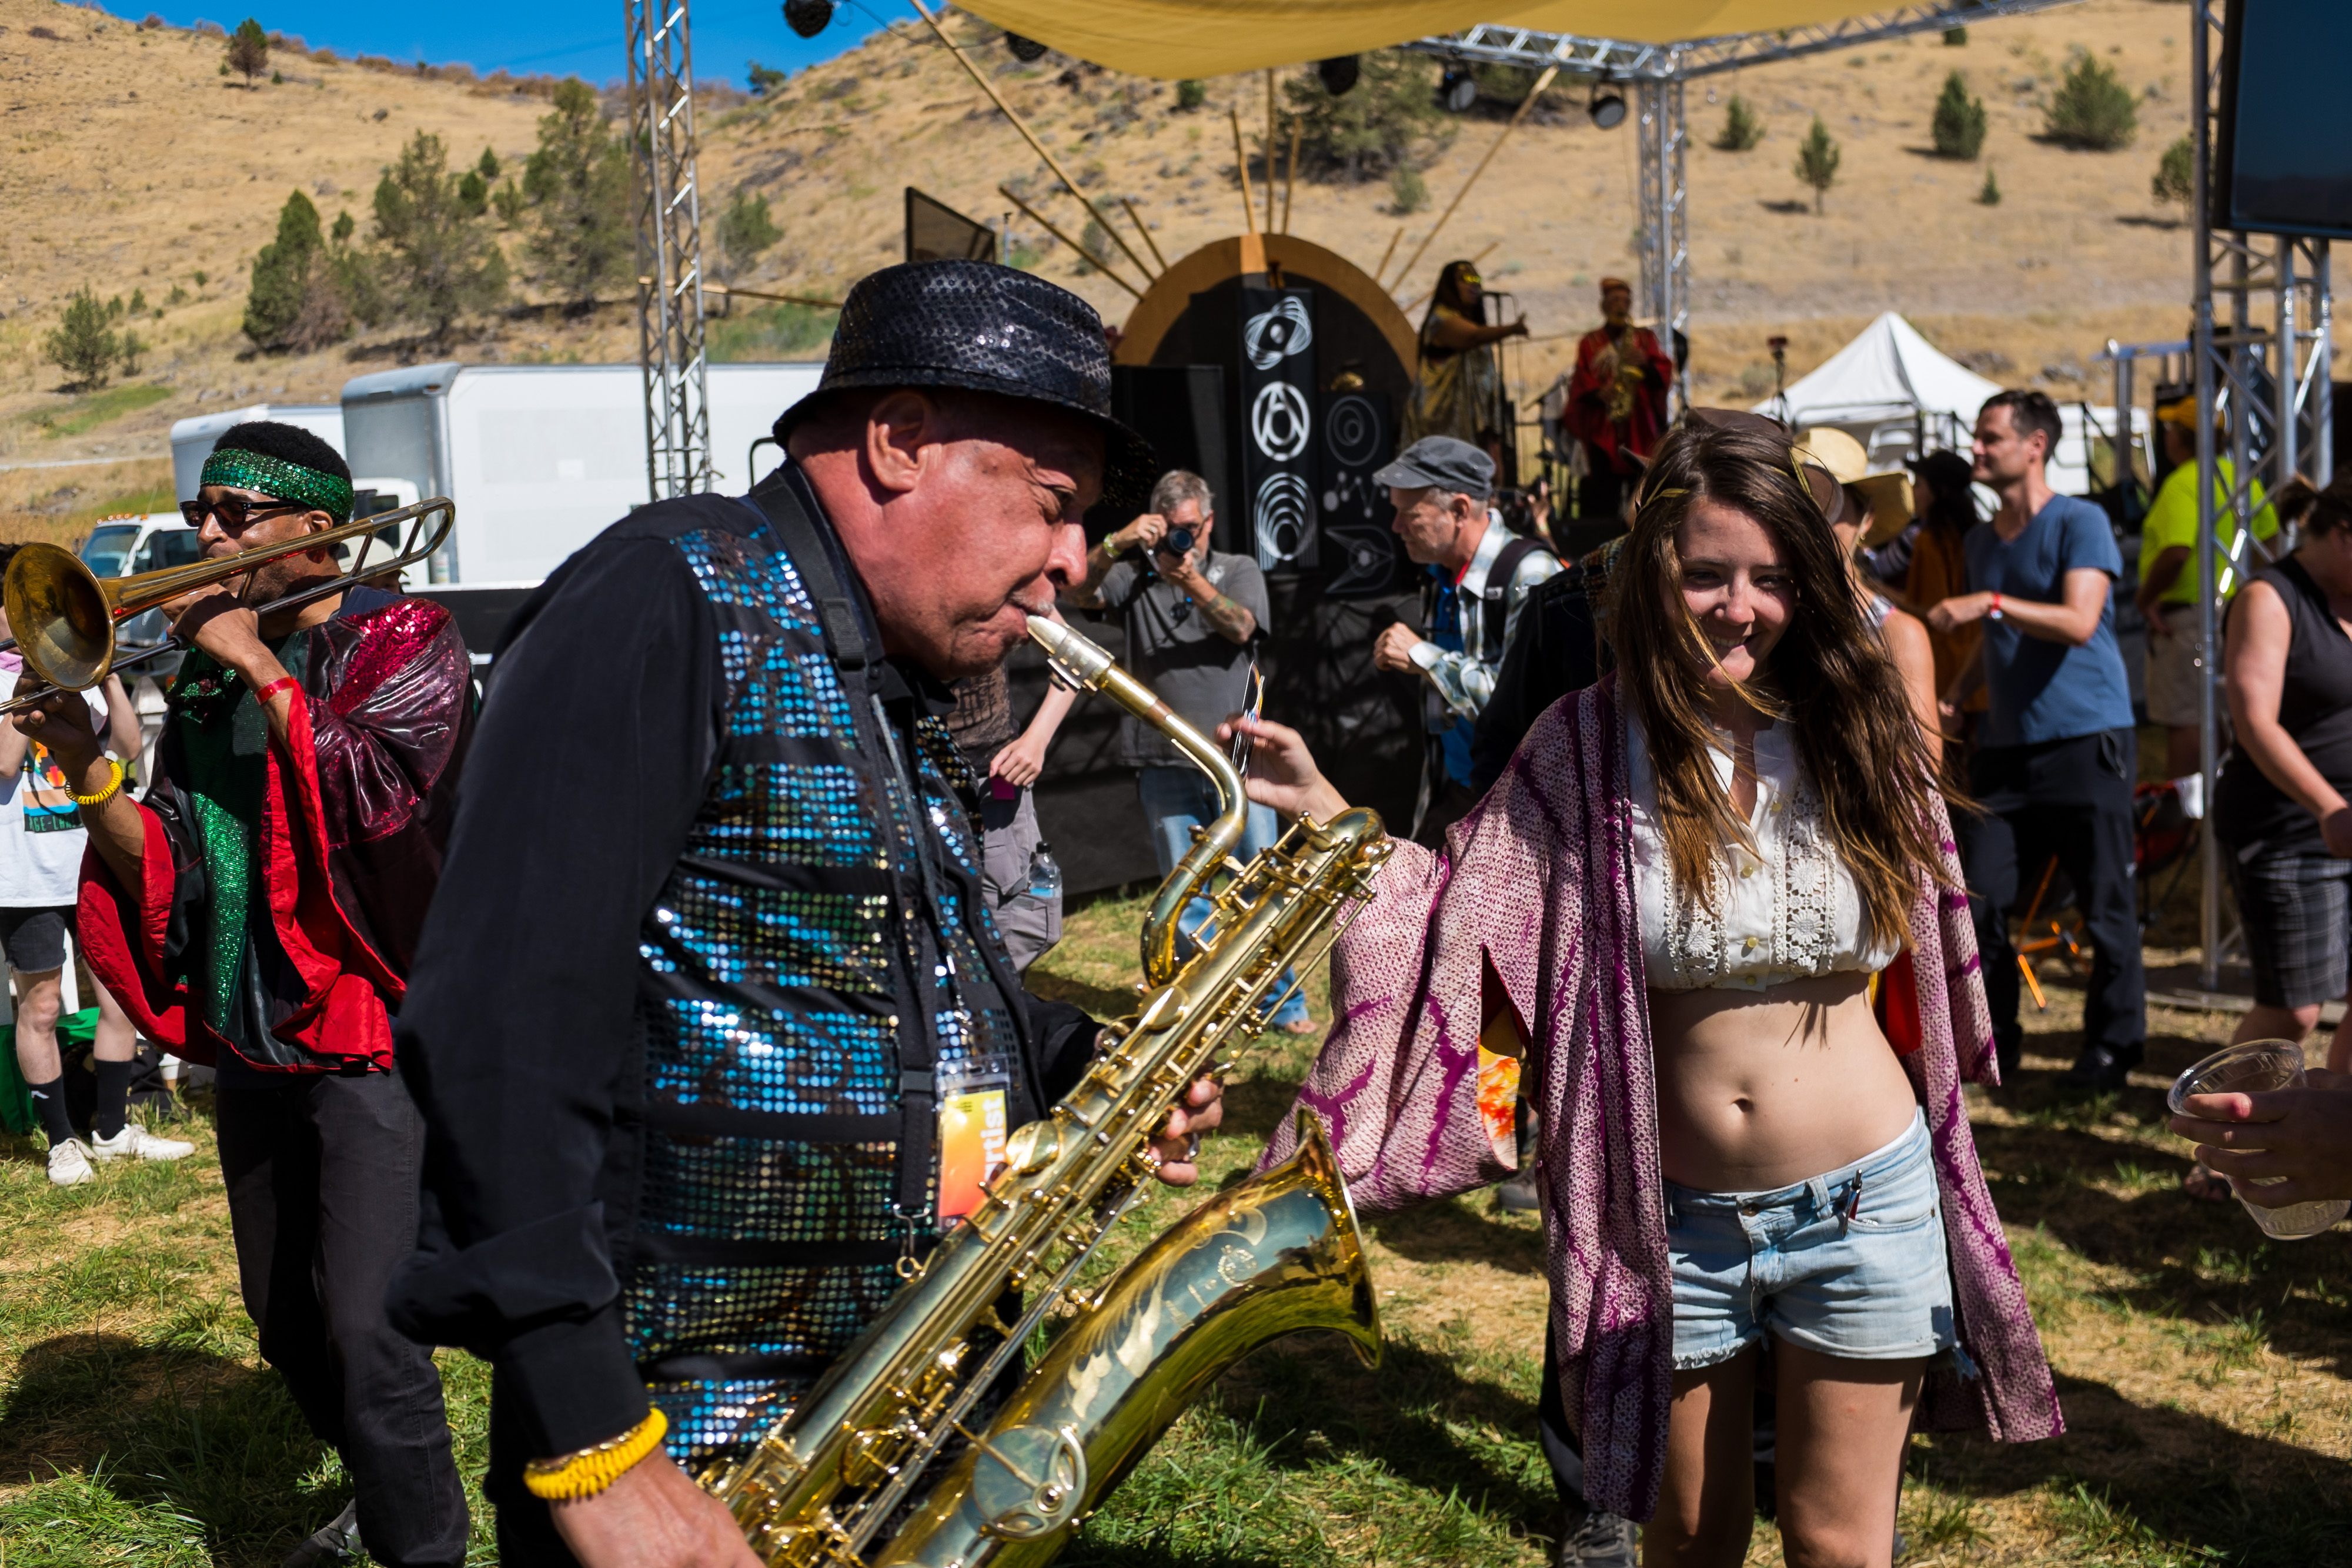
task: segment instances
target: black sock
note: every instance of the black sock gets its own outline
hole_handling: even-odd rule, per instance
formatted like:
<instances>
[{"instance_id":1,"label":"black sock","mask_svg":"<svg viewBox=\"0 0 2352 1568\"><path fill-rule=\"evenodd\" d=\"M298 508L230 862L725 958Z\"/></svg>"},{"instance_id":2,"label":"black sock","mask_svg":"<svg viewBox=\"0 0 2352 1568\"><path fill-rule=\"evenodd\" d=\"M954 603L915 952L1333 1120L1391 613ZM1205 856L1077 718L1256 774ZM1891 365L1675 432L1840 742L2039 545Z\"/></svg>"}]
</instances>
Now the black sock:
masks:
<instances>
[{"instance_id":1,"label":"black sock","mask_svg":"<svg viewBox=\"0 0 2352 1568\"><path fill-rule=\"evenodd\" d=\"M93 1061L97 1084L96 1106L93 1118L93 1132L99 1138L113 1138L124 1129L129 1086L137 1068L133 1061L114 1061L100 1059Z\"/></svg>"},{"instance_id":2,"label":"black sock","mask_svg":"<svg viewBox=\"0 0 2352 1568\"><path fill-rule=\"evenodd\" d=\"M64 1084L62 1075L45 1083L27 1083L28 1093L41 1119L51 1147L56 1148L74 1137L64 1095Z\"/></svg>"}]
</instances>

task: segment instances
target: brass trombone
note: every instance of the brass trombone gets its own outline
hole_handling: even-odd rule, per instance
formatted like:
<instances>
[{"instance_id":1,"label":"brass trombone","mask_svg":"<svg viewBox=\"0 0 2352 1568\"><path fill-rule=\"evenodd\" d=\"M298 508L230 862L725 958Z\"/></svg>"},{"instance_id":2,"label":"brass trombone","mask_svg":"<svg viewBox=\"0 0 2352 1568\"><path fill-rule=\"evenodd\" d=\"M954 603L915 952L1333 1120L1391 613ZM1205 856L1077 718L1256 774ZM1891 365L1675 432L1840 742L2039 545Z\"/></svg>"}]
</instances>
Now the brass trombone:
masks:
<instances>
[{"instance_id":1,"label":"brass trombone","mask_svg":"<svg viewBox=\"0 0 2352 1568\"><path fill-rule=\"evenodd\" d=\"M117 661L117 628L122 622L205 586L233 579L289 555L339 548L357 538L358 557L346 571L250 608L264 615L314 601L425 559L445 542L455 523L454 502L434 497L414 505L249 550L119 578L100 579L72 551L50 543L30 543L19 549L0 582L0 602L5 604L14 647L41 687L0 704L0 716L25 711L60 690L86 690L111 673L160 656L180 646L172 640ZM407 525L401 550L371 566L368 553L384 529Z\"/></svg>"}]
</instances>

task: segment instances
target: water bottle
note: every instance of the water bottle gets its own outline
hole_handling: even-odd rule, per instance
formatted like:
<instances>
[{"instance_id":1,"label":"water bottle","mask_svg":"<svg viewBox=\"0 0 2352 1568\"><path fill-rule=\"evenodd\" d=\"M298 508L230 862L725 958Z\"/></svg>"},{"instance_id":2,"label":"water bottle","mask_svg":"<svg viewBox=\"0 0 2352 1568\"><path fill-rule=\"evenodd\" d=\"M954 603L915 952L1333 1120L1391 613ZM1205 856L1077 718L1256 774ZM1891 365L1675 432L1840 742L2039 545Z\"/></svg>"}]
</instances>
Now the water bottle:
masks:
<instances>
[{"instance_id":1,"label":"water bottle","mask_svg":"<svg viewBox=\"0 0 2352 1568\"><path fill-rule=\"evenodd\" d=\"M1061 870L1050 852L1050 846L1041 841L1033 853L1028 869L1028 894L1040 902L1049 903L1060 898L1064 887Z\"/></svg>"}]
</instances>

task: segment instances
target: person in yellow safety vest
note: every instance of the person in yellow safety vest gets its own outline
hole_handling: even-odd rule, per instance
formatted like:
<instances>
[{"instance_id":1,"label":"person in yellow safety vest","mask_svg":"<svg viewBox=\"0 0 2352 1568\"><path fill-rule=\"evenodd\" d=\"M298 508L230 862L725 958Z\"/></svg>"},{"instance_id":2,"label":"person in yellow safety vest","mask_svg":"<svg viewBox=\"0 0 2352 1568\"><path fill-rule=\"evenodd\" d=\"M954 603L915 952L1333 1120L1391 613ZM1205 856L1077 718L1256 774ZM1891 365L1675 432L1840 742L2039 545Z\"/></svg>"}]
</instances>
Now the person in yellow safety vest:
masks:
<instances>
[{"instance_id":1,"label":"person in yellow safety vest","mask_svg":"<svg viewBox=\"0 0 2352 1568\"><path fill-rule=\"evenodd\" d=\"M2168 462L2173 465L2142 524L2136 603L2147 623L2145 694L2147 716L2168 730L2167 774L2179 780L2200 771L2200 680L2207 668L2198 624L2195 555L2198 527L2196 400L2186 397L2160 405L2156 415ZM2234 467L2225 456L2217 458L2215 494L2216 588L2225 606L2240 584L2271 558L2268 544L2279 532L2279 522L2258 480L2251 484L2252 540L2231 560L2240 530L2228 501L2234 487ZM2183 801L2193 816L2202 815L2201 789L2184 789Z\"/></svg>"}]
</instances>

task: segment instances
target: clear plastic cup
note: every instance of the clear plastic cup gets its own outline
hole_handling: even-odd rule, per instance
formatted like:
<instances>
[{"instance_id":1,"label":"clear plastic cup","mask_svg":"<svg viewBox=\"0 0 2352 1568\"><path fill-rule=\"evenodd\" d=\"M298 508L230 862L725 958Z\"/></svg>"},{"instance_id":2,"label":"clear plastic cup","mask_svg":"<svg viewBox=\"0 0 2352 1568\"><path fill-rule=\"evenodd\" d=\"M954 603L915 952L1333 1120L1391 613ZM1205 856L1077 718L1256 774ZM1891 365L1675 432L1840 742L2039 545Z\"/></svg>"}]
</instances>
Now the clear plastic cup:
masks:
<instances>
[{"instance_id":1,"label":"clear plastic cup","mask_svg":"<svg viewBox=\"0 0 2352 1568\"><path fill-rule=\"evenodd\" d=\"M2253 1092L2300 1086L2305 1082L2305 1063L2301 1045L2281 1039L2235 1044L2199 1061L2178 1076L2168 1094L2168 1106L2174 1114L2182 1113L2184 1100L2190 1095L2224 1092ZM2352 1211L2352 1199L2318 1200L2267 1208L2241 1197L2241 1201L2264 1234L2278 1239L2305 1239L2326 1232Z\"/></svg>"}]
</instances>

